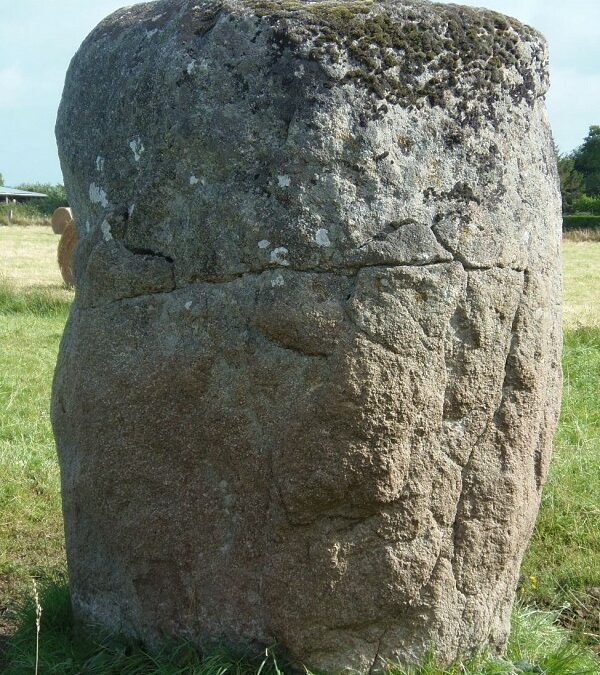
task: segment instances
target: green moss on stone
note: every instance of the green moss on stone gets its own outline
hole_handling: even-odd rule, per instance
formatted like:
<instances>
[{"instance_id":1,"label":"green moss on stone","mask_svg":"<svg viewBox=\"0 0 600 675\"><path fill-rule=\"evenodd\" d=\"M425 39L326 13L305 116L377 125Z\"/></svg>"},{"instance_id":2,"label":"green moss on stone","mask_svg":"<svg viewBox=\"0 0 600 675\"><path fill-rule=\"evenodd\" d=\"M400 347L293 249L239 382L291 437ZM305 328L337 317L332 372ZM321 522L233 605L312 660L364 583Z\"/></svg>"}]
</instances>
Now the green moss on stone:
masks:
<instances>
[{"instance_id":1,"label":"green moss on stone","mask_svg":"<svg viewBox=\"0 0 600 675\"><path fill-rule=\"evenodd\" d=\"M530 99L535 95L528 87L509 84L505 74L508 69L516 69L529 84L534 81L534 69L541 70L544 66L535 58L521 58L518 48L520 40L534 41L534 52L539 51L538 38L534 31L516 21L495 12L451 5L433 4L421 15L399 4L394 5L370 0L306 2L299 0L244 0L240 3L278 26L280 38L297 45L308 43L312 44L311 58L320 61L337 62L345 56L351 66L344 79L363 85L377 98L407 106L420 105L426 101L433 106L445 106L448 94L454 93L457 99L465 98L457 87L467 84L475 97L490 105L498 98L502 90L508 90L515 100ZM424 85L423 76L427 74L428 78Z\"/></svg>"}]
</instances>

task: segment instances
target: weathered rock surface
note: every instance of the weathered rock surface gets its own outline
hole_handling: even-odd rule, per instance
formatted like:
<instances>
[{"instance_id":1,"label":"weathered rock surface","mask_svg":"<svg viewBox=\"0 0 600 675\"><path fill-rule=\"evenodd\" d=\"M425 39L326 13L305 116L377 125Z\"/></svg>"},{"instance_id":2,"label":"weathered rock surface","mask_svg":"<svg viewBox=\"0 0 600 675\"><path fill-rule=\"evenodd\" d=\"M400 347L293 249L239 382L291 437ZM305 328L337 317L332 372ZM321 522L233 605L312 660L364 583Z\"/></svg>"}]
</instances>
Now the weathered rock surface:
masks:
<instances>
[{"instance_id":1,"label":"weathered rock surface","mask_svg":"<svg viewBox=\"0 0 600 675\"><path fill-rule=\"evenodd\" d=\"M443 659L486 643L501 648L505 642L519 565L534 523L549 459L560 396L559 196L552 143L543 101L547 85L547 46L536 31L492 12L416 1L336 2L164 0L118 11L102 23L83 44L69 70L57 127L62 166L80 237L74 261L77 294L61 347L53 394L53 421L61 463L65 521L74 610L79 618L135 635L154 645L169 635L185 636L204 646L223 641L238 646L280 643L297 663L332 672L378 670L384 659L414 660L433 644Z\"/></svg>"}]
</instances>

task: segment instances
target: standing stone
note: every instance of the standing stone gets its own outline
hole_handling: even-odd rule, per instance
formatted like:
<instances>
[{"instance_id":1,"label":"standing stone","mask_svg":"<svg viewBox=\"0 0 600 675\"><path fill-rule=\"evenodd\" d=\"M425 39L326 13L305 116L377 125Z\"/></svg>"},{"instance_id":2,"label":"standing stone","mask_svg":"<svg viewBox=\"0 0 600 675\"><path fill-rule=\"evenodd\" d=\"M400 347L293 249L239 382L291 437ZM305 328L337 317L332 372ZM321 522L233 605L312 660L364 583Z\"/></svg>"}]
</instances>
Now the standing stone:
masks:
<instances>
[{"instance_id":1,"label":"standing stone","mask_svg":"<svg viewBox=\"0 0 600 675\"><path fill-rule=\"evenodd\" d=\"M162 0L117 11L89 35L70 66L57 125L61 161L80 239L74 259L77 293L62 343L54 384L53 419L60 459L72 599L76 616L140 638L153 647L169 636L182 636L205 648L220 642L239 648L279 643L294 662L330 672L381 670L384 658L413 662L432 646L445 661L482 645L504 647L519 568L533 526L548 465L560 396L560 203L554 152L543 100L548 85L546 44L537 31L491 11L412 0L336 2L249 0Z\"/></svg>"}]
</instances>

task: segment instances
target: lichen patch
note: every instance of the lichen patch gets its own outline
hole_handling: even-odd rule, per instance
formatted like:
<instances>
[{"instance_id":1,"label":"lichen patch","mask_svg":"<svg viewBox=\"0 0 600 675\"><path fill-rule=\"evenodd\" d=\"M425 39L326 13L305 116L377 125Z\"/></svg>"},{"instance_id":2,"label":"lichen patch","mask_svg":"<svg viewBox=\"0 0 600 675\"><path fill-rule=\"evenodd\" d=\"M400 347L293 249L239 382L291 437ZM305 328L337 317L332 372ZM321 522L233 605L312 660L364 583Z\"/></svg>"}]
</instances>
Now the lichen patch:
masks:
<instances>
[{"instance_id":1,"label":"lichen patch","mask_svg":"<svg viewBox=\"0 0 600 675\"><path fill-rule=\"evenodd\" d=\"M285 258L288 254L288 249L284 247L277 247L271 252L270 259L271 263L280 265L285 266L289 266L289 261Z\"/></svg>"},{"instance_id":2,"label":"lichen patch","mask_svg":"<svg viewBox=\"0 0 600 675\"><path fill-rule=\"evenodd\" d=\"M100 204L103 208L108 208L110 204L108 200L106 191L92 182L89 187L89 198L92 203Z\"/></svg>"},{"instance_id":3,"label":"lichen patch","mask_svg":"<svg viewBox=\"0 0 600 675\"><path fill-rule=\"evenodd\" d=\"M138 136L137 138L130 140L129 146L134 156L135 161L138 163L145 149L141 140Z\"/></svg>"},{"instance_id":4,"label":"lichen patch","mask_svg":"<svg viewBox=\"0 0 600 675\"><path fill-rule=\"evenodd\" d=\"M111 227L108 221L104 220L100 226L104 241L107 242L111 241L113 238L111 230Z\"/></svg>"},{"instance_id":5,"label":"lichen patch","mask_svg":"<svg viewBox=\"0 0 600 675\"><path fill-rule=\"evenodd\" d=\"M331 246L331 242L328 233L328 229L321 228L316 232L315 237L316 244L322 247L327 247Z\"/></svg>"}]
</instances>

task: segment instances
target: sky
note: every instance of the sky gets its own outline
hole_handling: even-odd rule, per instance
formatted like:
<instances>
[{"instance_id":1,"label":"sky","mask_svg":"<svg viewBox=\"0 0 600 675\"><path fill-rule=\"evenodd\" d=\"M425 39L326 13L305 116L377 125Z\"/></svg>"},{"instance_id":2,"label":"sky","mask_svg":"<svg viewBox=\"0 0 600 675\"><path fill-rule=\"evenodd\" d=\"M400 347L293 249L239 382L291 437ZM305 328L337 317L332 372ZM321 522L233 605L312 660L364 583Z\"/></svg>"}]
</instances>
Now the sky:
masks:
<instances>
[{"instance_id":1,"label":"sky","mask_svg":"<svg viewBox=\"0 0 600 675\"><path fill-rule=\"evenodd\" d=\"M127 4L136 4L126 0L0 0L0 169L6 185L13 186L28 182L63 182L54 137L54 124L69 61L85 37L104 16ZM568 152L581 144L591 124L600 124L600 0L462 0L462 4L487 7L515 17L541 31L549 41L551 58L551 87L547 101L555 138L561 151Z\"/></svg>"}]
</instances>

